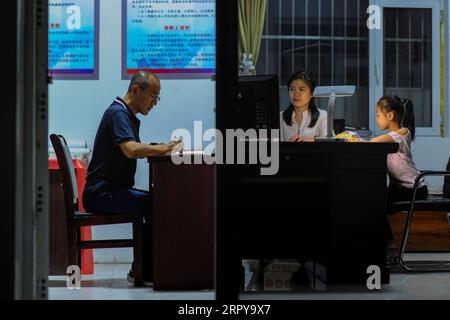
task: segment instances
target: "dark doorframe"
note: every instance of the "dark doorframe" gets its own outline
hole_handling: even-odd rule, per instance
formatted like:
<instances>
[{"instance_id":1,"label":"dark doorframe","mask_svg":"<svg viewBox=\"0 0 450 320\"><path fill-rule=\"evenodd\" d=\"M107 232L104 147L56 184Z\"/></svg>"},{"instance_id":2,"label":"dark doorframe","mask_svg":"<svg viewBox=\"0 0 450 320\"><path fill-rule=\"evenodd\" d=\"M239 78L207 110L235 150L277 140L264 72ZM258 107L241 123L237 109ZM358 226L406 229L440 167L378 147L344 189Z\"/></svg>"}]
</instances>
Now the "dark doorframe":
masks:
<instances>
[{"instance_id":1,"label":"dark doorframe","mask_svg":"<svg viewBox=\"0 0 450 320\"><path fill-rule=\"evenodd\" d=\"M0 127L1 136L4 142L3 147L2 157L5 162L5 169L2 175L2 180L5 192L2 195L2 223L0 223L0 242L3 246L2 253L2 263L0 263L0 273L3 279L0 289L0 300L9 300L14 299L14 280L15 242L15 184L15 159L16 155L15 150L16 128L15 122L16 114L16 72L15 67L17 63L16 47L17 43L17 21L16 17L17 11L17 1L6 1L2 7L4 12L3 17L0 21L2 30L7 30L4 49L3 47L5 73L4 71L3 75L4 79L2 88L4 93L2 96L3 101L2 106L2 124Z\"/></svg>"},{"instance_id":2,"label":"dark doorframe","mask_svg":"<svg viewBox=\"0 0 450 320\"><path fill-rule=\"evenodd\" d=\"M1 136L4 140L2 156L6 163L2 175L5 191L2 195L2 222L0 226L0 242L3 246L0 273L4 280L0 290L0 298L9 300L16 299L47 299L48 259L48 104L47 96L48 82L48 0L18 0L6 2L3 8L5 12L1 23L5 33L6 39L3 51L6 55L4 62L3 83Z\"/></svg>"},{"instance_id":3,"label":"dark doorframe","mask_svg":"<svg viewBox=\"0 0 450 320\"><path fill-rule=\"evenodd\" d=\"M216 100L216 128L225 134L227 128L232 128L232 108L236 103L237 96L238 58L237 50L238 30L238 13L237 0L217 0L217 41ZM238 292L229 277L233 278L236 273L230 269L233 265L230 261L226 261L224 257L229 256L228 251L233 250L230 239L231 231L228 229L230 216L221 210L224 197L222 186L223 181L222 176L224 165L217 165L216 180L216 293L216 300L227 300L231 297L238 297ZM225 149L223 158L226 159Z\"/></svg>"}]
</instances>

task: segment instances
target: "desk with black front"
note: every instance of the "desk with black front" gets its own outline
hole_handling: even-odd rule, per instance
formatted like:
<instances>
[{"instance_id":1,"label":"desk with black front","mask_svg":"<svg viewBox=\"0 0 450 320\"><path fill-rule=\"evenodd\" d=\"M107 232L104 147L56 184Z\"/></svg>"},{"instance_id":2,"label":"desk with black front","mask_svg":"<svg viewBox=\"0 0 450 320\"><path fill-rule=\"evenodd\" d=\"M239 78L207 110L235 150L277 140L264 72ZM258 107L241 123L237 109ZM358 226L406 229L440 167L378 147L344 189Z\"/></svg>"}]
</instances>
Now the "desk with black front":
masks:
<instances>
[{"instance_id":1,"label":"desk with black front","mask_svg":"<svg viewBox=\"0 0 450 320\"><path fill-rule=\"evenodd\" d=\"M321 276L326 284L365 284L369 276L367 268L373 265L380 266L382 283L389 283L390 271L386 264L386 214L387 154L398 151L398 143L365 143L318 142L314 143L280 143L279 172L273 176L260 176L260 165L223 165L218 167L218 216L217 299L238 299L241 277L240 269L241 259L297 258L304 262L313 260L323 266L325 271Z\"/></svg>"}]
</instances>

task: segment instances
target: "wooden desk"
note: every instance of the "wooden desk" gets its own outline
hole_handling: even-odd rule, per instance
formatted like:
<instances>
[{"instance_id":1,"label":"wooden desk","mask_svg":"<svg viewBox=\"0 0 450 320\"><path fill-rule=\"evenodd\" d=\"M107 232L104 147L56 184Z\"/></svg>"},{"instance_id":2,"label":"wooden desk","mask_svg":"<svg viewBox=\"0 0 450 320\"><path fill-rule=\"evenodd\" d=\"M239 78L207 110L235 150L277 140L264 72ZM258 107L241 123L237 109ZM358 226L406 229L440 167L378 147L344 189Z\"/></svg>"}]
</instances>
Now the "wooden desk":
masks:
<instances>
[{"instance_id":1,"label":"wooden desk","mask_svg":"<svg viewBox=\"0 0 450 320\"><path fill-rule=\"evenodd\" d=\"M204 164L196 165L176 165L172 163L170 156L149 158L150 168L150 182L153 186L153 215L154 285L153 290L192 290L213 289L214 285L214 221L213 217L214 207L214 166Z\"/></svg>"},{"instance_id":2,"label":"wooden desk","mask_svg":"<svg viewBox=\"0 0 450 320\"><path fill-rule=\"evenodd\" d=\"M387 154L398 151L398 144L366 143L284 143L280 143L279 172L273 176L260 176L261 165L222 165L217 168L218 189L217 198L218 241L217 250L217 299L238 299L241 275L241 259L287 259L312 259L323 265L325 272L320 276L329 284L365 284L368 278L367 267L373 265L380 266L382 283L389 283L390 271L386 265L386 214Z\"/></svg>"}]
</instances>

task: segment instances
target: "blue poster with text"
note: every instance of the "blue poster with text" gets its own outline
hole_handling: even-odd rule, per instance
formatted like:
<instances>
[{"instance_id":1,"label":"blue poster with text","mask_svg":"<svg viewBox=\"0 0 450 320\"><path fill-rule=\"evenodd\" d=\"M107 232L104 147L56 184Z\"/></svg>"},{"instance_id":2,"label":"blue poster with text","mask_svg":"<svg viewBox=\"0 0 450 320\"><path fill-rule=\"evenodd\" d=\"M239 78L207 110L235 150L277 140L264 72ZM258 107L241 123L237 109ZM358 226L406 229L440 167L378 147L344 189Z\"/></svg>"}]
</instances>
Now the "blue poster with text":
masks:
<instances>
[{"instance_id":1,"label":"blue poster with text","mask_svg":"<svg viewBox=\"0 0 450 320\"><path fill-rule=\"evenodd\" d=\"M97 25L96 16L98 7L98 0L49 0L49 67L50 73L54 75L61 74L70 74L87 75L96 73L96 56L97 44L96 29Z\"/></svg>"},{"instance_id":2,"label":"blue poster with text","mask_svg":"<svg viewBox=\"0 0 450 320\"><path fill-rule=\"evenodd\" d=\"M125 50L126 58L126 74L132 74L140 69L146 69L161 74L211 74L215 72L216 23L215 0L125 0L126 4L126 46Z\"/></svg>"}]
</instances>

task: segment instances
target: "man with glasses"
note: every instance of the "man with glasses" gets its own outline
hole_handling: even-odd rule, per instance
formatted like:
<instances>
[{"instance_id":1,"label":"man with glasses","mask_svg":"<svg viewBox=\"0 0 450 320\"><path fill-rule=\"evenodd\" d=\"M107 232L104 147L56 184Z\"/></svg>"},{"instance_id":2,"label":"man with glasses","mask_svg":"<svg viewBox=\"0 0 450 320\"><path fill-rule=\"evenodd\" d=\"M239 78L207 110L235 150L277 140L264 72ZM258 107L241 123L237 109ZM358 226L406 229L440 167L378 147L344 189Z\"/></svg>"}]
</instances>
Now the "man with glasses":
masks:
<instances>
[{"instance_id":1,"label":"man with glasses","mask_svg":"<svg viewBox=\"0 0 450 320\"><path fill-rule=\"evenodd\" d=\"M89 212L118 213L135 213L144 217L143 245L143 276L145 282L152 282L152 242L150 221L152 208L151 191L138 190L134 188L137 159L146 158L150 156L169 154L181 148L181 141L173 141L167 144L150 145L141 142L139 136L140 120L135 116L138 114L147 115L160 99L160 81L155 74L144 71L139 71L133 75L128 91L124 98L117 97L105 112L101 120L95 139L92 158L88 168L85 188L83 194L83 206ZM129 270L128 281L133 282L133 271Z\"/></svg>"}]
</instances>

